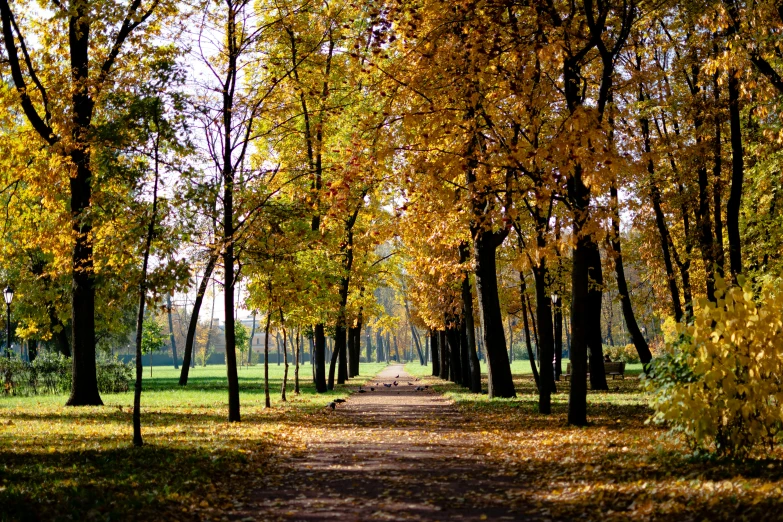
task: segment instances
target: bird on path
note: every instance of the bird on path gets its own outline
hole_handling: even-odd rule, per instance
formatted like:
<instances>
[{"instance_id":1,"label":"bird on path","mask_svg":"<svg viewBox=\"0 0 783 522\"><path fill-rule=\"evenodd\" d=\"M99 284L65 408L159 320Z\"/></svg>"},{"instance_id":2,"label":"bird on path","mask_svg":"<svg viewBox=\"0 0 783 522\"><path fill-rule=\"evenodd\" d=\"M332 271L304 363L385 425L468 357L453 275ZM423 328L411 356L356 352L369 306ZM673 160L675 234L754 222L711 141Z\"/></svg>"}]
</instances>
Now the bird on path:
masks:
<instances>
[{"instance_id":1,"label":"bird on path","mask_svg":"<svg viewBox=\"0 0 783 522\"><path fill-rule=\"evenodd\" d=\"M399 373L396 377L395 375L395 379L399 378Z\"/></svg>"},{"instance_id":2,"label":"bird on path","mask_svg":"<svg viewBox=\"0 0 783 522\"><path fill-rule=\"evenodd\" d=\"M423 391L424 389L423 387L419 386L418 385L415 389L415 391Z\"/></svg>"},{"instance_id":3,"label":"bird on path","mask_svg":"<svg viewBox=\"0 0 783 522\"><path fill-rule=\"evenodd\" d=\"M370 391L375 391L375 388L374 387L370 387Z\"/></svg>"},{"instance_id":4,"label":"bird on path","mask_svg":"<svg viewBox=\"0 0 783 522\"><path fill-rule=\"evenodd\" d=\"M336 406L336 403L334 402L329 402L331 403L327 404L325 408L332 408L330 409L334 410Z\"/></svg>"},{"instance_id":5,"label":"bird on path","mask_svg":"<svg viewBox=\"0 0 783 522\"><path fill-rule=\"evenodd\" d=\"M396 381L394 381L393 384L394 386L398 386L398 382Z\"/></svg>"},{"instance_id":6,"label":"bird on path","mask_svg":"<svg viewBox=\"0 0 783 522\"><path fill-rule=\"evenodd\" d=\"M346 401L347 400L340 398L338 398L333 401L336 404L341 403L345 403Z\"/></svg>"},{"instance_id":7,"label":"bird on path","mask_svg":"<svg viewBox=\"0 0 783 522\"><path fill-rule=\"evenodd\" d=\"M367 391L363 389L362 390L361 388L357 390L359 394L360 393L367 393Z\"/></svg>"},{"instance_id":8,"label":"bird on path","mask_svg":"<svg viewBox=\"0 0 783 522\"><path fill-rule=\"evenodd\" d=\"M392 384L384 383L383 385L384 387L388 387L388 388L392 387Z\"/></svg>"},{"instance_id":9,"label":"bird on path","mask_svg":"<svg viewBox=\"0 0 783 522\"><path fill-rule=\"evenodd\" d=\"M409 382L407 382L408 387L409 386L413 386L413 383Z\"/></svg>"},{"instance_id":10,"label":"bird on path","mask_svg":"<svg viewBox=\"0 0 783 522\"><path fill-rule=\"evenodd\" d=\"M429 388L429 385L425 385L424 388Z\"/></svg>"}]
</instances>

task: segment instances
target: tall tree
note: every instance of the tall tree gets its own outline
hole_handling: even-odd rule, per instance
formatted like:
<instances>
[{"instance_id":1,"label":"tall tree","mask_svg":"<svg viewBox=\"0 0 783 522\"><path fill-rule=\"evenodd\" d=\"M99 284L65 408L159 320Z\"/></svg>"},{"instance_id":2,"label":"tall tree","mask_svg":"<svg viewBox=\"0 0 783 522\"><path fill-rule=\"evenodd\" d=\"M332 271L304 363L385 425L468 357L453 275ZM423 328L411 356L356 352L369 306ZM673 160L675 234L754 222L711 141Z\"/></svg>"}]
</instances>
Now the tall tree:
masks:
<instances>
[{"instance_id":1,"label":"tall tree","mask_svg":"<svg viewBox=\"0 0 783 522\"><path fill-rule=\"evenodd\" d=\"M146 23L158 10L164 11L163 2L155 1L142 4L141 0L134 0L122 9L102 10L100 1L72 0L66 3L53 2L51 9L54 14L21 3L14 6L7 0L1 0L0 7L6 61L22 113L44 146L65 160L68 169L73 246L71 260L72 288L72 389L67 405L102 405L97 383L95 359L96 349L95 318L95 266L93 242L92 197L96 181L91 155L102 144L94 142L94 115L101 109L107 94L129 79L125 76L118 82L117 65L134 60L123 52L130 45L150 51L155 25ZM45 34L49 36L67 35L67 41L58 40L53 44L64 48L66 53L38 51L29 45ZM28 27L18 24L31 13L38 21ZM67 86L68 98L61 92L52 93L52 85ZM96 17L95 10L101 11L104 16ZM110 35L106 39L97 35Z\"/></svg>"}]
</instances>

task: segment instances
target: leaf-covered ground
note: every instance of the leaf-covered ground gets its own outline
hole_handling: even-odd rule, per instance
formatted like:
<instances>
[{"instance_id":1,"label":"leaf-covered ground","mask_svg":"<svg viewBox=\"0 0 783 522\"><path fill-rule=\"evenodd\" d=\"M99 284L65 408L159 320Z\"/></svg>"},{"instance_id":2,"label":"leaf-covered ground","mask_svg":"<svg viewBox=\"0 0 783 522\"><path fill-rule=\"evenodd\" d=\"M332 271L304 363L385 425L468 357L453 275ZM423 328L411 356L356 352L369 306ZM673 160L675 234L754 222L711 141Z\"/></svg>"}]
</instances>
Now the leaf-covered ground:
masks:
<instances>
[{"instance_id":1,"label":"leaf-covered ground","mask_svg":"<svg viewBox=\"0 0 783 522\"><path fill-rule=\"evenodd\" d=\"M408 364L405 369L432 384L454 402L463 420L463 431L482 433L478 441L488 460L497 467L499 477L513 477L513 486L482 499L489 504L509 504L528 514L541 513L556 519L619 520L749 520L783 520L783 453L779 449L743 463L693 458L684 445L662 428L645 424L651 412L638 377L609 380L610 392L588 392L588 413L590 426L578 429L567 426L568 383L561 382L554 398L553 415L546 417L537 414L537 397L532 376L515 375L518 399L488 401L486 395L478 396L466 393L456 385L428 377L431 368Z\"/></svg>"},{"instance_id":2,"label":"leaf-covered ground","mask_svg":"<svg viewBox=\"0 0 783 522\"><path fill-rule=\"evenodd\" d=\"M576 429L566 426L567 385L561 382L551 417L537 415L535 388L523 368L516 368L517 399L491 401L429 376L429 368L409 363L406 376L397 365L369 382L377 391L350 395L366 377L321 397L308 385L286 405L279 401L280 368L272 366L273 409L264 410L260 367L241 370L243 423L227 424L224 367L197 368L187 389L178 389L174 370L156 370L144 396L145 448L130 447L130 394L106 395L103 408L64 408L64 397L0 398L0 520L575 520L783 520L783 476L779 451L742 464L694 459L661 428L645 425L649 412L637 378L611 381L609 393L589 393L591 426ZM361 365L364 376L375 375L384 365ZM333 411L323 406L336 397L348 398ZM302 382L308 382L310 366L302 367ZM388 388L374 382L399 383Z\"/></svg>"}]
</instances>

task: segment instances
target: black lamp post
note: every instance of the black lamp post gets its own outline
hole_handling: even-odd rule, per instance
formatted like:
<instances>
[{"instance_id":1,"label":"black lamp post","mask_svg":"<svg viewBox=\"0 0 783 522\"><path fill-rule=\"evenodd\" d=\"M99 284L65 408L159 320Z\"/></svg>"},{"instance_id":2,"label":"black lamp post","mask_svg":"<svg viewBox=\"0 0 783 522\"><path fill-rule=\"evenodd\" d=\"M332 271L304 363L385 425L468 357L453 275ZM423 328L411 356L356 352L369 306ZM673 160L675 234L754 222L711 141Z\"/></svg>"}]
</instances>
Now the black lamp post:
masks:
<instances>
[{"instance_id":1,"label":"black lamp post","mask_svg":"<svg viewBox=\"0 0 783 522\"><path fill-rule=\"evenodd\" d=\"M4 289L3 294L5 302L7 306L7 336L6 355L9 359L11 355L11 335L10 306L13 299L14 293L13 289L9 285Z\"/></svg>"}]
</instances>

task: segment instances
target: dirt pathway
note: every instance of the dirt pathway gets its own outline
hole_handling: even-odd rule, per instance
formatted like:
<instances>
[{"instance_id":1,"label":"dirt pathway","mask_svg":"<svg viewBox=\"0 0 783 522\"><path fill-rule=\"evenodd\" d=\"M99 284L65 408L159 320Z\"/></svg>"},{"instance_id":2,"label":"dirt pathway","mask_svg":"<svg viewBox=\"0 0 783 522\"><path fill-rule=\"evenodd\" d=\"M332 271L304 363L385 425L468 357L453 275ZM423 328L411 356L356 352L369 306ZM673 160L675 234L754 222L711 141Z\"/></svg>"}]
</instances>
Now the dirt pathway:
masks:
<instances>
[{"instance_id":1,"label":"dirt pathway","mask_svg":"<svg viewBox=\"0 0 783 522\"><path fill-rule=\"evenodd\" d=\"M388 367L373 380L374 391L353 394L333 411L326 411L332 421L322 427L306 427L319 432L302 456L284 463L283 472L270 488L259 492L230 517L235 520L294 520L313 521L418 520L422 521L473 520L540 520L524 513L510 511L498 497L511 486L520 487L513 478L501 475L484 461L477 439L481 434L460 429L464 420L447 398L428 389L416 391L418 383L398 365ZM398 386L383 386L397 381Z\"/></svg>"}]
</instances>

